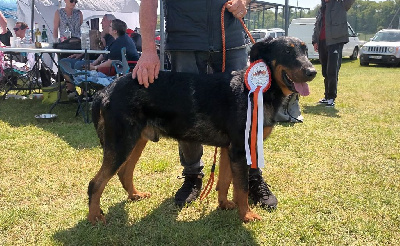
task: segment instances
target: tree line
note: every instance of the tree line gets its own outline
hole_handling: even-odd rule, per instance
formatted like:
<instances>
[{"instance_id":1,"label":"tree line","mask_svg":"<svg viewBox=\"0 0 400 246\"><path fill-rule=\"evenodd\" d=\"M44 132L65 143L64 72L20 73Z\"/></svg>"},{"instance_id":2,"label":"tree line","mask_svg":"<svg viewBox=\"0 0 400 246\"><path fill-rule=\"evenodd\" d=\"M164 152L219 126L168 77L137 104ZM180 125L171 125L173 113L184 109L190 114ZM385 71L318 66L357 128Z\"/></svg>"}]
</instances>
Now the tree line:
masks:
<instances>
[{"instance_id":1,"label":"tree line","mask_svg":"<svg viewBox=\"0 0 400 246\"><path fill-rule=\"evenodd\" d=\"M387 0L382 2L378 2L366 0L356 0L348 12L348 21L355 31L359 33L375 33L384 28L389 28L400 29L400 0ZM246 23L251 29L260 28L284 27L284 20L282 12L278 13L277 23L275 23L275 13L272 11L264 11L264 23L263 20L263 15L252 13L250 16L250 23ZM309 11L301 11L301 12L291 9L290 17L290 21L295 18L301 18L314 17L317 15L320 5Z\"/></svg>"}]
</instances>

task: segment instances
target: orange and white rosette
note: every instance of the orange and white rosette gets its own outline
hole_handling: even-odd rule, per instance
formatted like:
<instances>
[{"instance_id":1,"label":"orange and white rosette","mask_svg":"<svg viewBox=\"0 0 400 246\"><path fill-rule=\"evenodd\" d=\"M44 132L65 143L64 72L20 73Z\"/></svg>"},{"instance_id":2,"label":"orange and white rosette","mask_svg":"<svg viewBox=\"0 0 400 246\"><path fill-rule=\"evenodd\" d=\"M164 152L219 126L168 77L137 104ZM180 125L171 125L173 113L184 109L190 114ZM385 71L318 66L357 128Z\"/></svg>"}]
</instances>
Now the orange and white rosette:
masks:
<instances>
[{"instance_id":1,"label":"orange and white rosette","mask_svg":"<svg viewBox=\"0 0 400 246\"><path fill-rule=\"evenodd\" d=\"M263 142L263 124L264 118L263 97L263 93L269 89L271 85L271 73L269 68L262 60L258 60L252 63L251 63L245 74L245 83L249 91L248 98L248 102L247 117L245 135L245 147L247 163L252 168L264 167ZM253 92L253 111L252 108L251 95Z\"/></svg>"}]
</instances>

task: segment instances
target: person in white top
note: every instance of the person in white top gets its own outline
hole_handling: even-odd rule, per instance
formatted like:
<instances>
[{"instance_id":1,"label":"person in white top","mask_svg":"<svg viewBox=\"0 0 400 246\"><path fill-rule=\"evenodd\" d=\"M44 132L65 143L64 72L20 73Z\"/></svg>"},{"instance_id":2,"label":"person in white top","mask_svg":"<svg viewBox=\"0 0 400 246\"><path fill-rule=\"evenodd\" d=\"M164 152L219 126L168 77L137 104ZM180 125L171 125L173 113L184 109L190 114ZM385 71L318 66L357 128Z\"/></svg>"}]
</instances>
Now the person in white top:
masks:
<instances>
[{"instance_id":1,"label":"person in white top","mask_svg":"<svg viewBox=\"0 0 400 246\"><path fill-rule=\"evenodd\" d=\"M71 31L71 37L81 37L80 31L80 27L83 22L83 15L80 10L74 9L79 0L64 0L65 4L66 4L65 8L60 9L55 12L54 21L54 26L53 35L54 41L58 41L58 34L60 30L60 36L62 36L67 28Z\"/></svg>"}]
</instances>

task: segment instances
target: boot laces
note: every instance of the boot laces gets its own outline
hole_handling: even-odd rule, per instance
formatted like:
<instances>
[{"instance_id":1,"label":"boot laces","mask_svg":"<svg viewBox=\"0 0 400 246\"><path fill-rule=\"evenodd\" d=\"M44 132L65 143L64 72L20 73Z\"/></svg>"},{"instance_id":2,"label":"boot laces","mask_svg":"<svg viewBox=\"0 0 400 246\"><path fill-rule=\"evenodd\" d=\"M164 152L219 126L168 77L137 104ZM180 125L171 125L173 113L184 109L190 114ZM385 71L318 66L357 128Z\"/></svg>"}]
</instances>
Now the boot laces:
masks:
<instances>
[{"instance_id":1,"label":"boot laces","mask_svg":"<svg viewBox=\"0 0 400 246\"><path fill-rule=\"evenodd\" d=\"M197 175L186 175L182 176L179 176L176 178L180 179L184 179L184 181L180 189L181 191L186 192L191 192L193 188L194 189L198 188L196 184L196 180L198 179Z\"/></svg>"},{"instance_id":2,"label":"boot laces","mask_svg":"<svg viewBox=\"0 0 400 246\"><path fill-rule=\"evenodd\" d=\"M259 197L263 197L264 199L268 199L269 196L273 194L272 193L269 188L271 186L265 182L262 178L258 177L257 179L250 181L250 191L252 191L258 195Z\"/></svg>"}]
</instances>

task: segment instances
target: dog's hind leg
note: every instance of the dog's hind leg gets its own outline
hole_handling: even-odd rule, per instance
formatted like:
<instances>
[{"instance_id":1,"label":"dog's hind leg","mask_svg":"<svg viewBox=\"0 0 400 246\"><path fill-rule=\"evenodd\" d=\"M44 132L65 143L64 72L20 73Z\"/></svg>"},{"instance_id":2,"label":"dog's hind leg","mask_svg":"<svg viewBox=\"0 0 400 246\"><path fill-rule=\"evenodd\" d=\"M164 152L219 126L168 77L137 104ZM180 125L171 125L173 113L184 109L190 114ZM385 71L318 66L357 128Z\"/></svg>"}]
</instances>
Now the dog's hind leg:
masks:
<instances>
[{"instance_id":1,"label":"dog's hind leg","mask_svg":"<svg viewBox=\"0 0 400 246\"><path fill-rule=\"evenodd\" d=\"M218 192L218 197L219 207L222 209L232 209L236 207L235 203L233 201L229 201L227 198L228 191L231 183L232 181L232 176L231 165L229 156L227 148L221 148L220 157L219 173L218 177L218 181L216 189Z\"/></svg>"},{"instance_id":2,"label":"dog's hind leg","mask_svg":"<svg viewBox=\"0 0 400 246\"><path fill-rule=\"evenodd\" d=\"M128 199L133 200L138 200L144 198L150 197L150 193L137 191L134 186L133 181L133 175L134 169L138 160L141 155L142 152L146 145L147 141L148 140L141 137L137 142L135 146L129 156L125 162L121 167L118 172L119 179L121 182L124 188L128 193Z\"/></svg>"},{"instance_id":3,"label":"dog's hind leg","mask_svg":"<svg viewBox=\"0 0 400 246\"><path fill-rule=\"evenodd\" d=\"M105 217L103 212L100 207L100 199L105 187L110 179L114 175L116 171L112 168L112 164L114 156L106 153L108 151L104 150L103 163L100 169L93 179L90 182L88 187L89 205L89 210L88 219L93 225L100 221L106 223Z\"/></svg>"},{"instance_id":4,"label":"dog's hind leg","mask_svg":"<svg viewBox=\"0 0 400 246\"><path fill-rule=\"evenodd\" d=\"M100 206L100 199L105 187L112 176L114 176L121 167L126 161L129 155L133 150L140 137L140 133L143 128L140 123L135 126L127 124L122 124L114 125L112 120L108 119L110 123L105 125L103 152L103 162L101 168L92 180L90 181L88 189L89 203L89 210L88 219L93 225L98 221L105 223L105 218Z\"/></svg>"}]
</instances>

